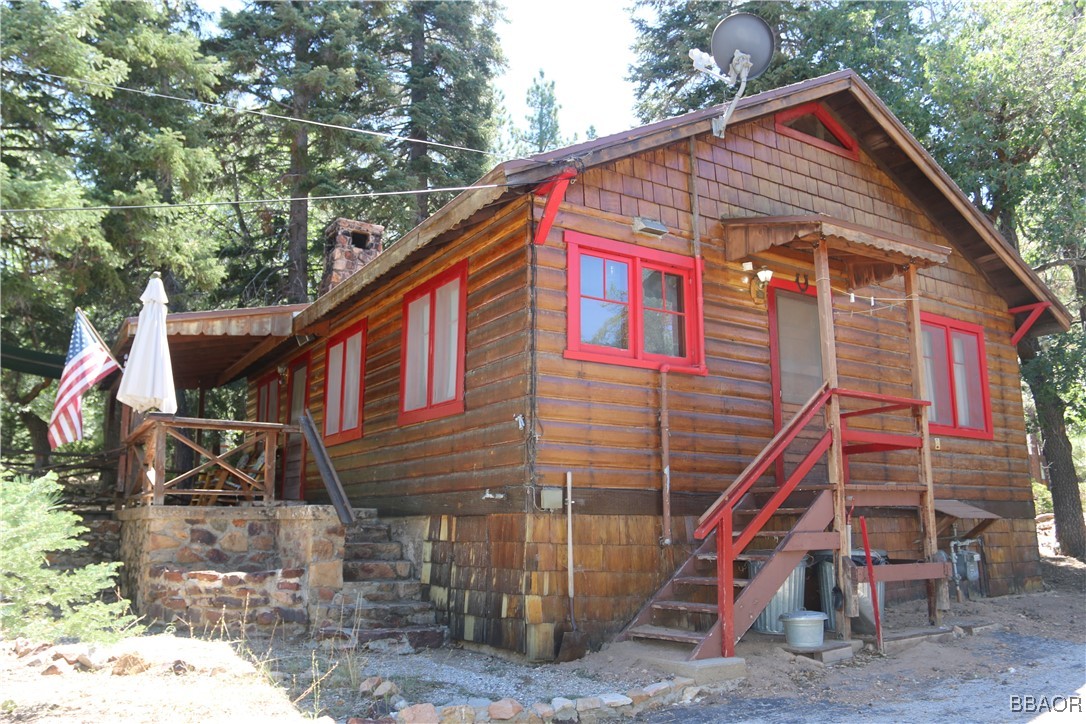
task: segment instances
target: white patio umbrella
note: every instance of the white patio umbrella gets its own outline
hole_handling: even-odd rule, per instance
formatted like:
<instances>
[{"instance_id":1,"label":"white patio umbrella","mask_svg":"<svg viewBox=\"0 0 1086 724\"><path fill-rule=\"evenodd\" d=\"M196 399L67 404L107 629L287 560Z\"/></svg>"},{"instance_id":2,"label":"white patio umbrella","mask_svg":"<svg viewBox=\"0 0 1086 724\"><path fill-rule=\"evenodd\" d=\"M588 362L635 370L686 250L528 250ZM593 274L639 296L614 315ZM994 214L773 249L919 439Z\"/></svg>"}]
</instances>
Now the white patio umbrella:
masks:
<instances>
[{"instance_id":1,"label":"white patio umbrella","mask_svg":"<svg viewBox=\"0 0 1086 724\"><path fill-rule=\"evenodd\" d=\"M167 337L166 322L168 299L159 273L155 271L140 299L144 305L140 313L136 332L116 398L141 413L156 407L159 411L171 414L176 413L177 405L171 361Z\"/></svg>"}]
</instances>

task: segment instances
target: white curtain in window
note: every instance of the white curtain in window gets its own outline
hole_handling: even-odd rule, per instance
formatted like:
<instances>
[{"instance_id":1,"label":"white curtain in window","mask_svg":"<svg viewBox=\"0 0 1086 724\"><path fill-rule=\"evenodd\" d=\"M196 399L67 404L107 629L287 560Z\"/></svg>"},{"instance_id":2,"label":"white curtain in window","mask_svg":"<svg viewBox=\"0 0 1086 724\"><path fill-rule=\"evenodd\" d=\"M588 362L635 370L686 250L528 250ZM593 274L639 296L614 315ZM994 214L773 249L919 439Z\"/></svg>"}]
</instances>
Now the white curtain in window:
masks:
<instances>
[{"instance_id":1,"label":"white curtain in window","mask_svg":"<svg viewBox=\"0 0 1086 724\"><path fill-rule=\"evenodd\" d=\"M981 388L979 348L976 336L955 331L951 335L955 397L955 408L958 426L973 429L984 429L983 394Z\"/></svg>"},{"instance_id":2,"label":"white curtain in window","mask_svg":"<svg viewBox=\"0 0 1086 724\"><path fill-rule=\"evenodd\" d=\"M460 280L456 279L437 289L435 293L435 312L433 382L432 404L455 400L457 388L457 373L460 314Z\"/></svg>"},{"instance_id":3,"label":"white curtain in window","mask_svg":"<svg viewBox=\"0 0 1086 724\"><path fill-rule=\"evenodd\" d=\"M342 386L343 382L343 356L344 344L340 342L328 348L326 363L326 387L327 393L325 405L325 435L331 435L340 432Z\"/></svg>"},{"instance_id":4,"label":"white curtain in window","mask_svg":"<svg viewBox=\"0 0 1086 724\"><path fill-rule=\"evenodd\" d=\"M341 431L355 429L359 423L359 404L362 363L362 333L358 332L347 339L345 353L344 380L344 389Z\"/></svg>"},{"instance_id":5,"label":"white curtain in window","mask_svg":"<svg viewBox=\"0 0 1086 724\"><path fill-rule=\"evenodd\" d=\"M409 411L427 407L428 387L428 364L430 329L430 296L426 295L408 304L406 368L404 372L404 410Z\"/></svg>"}]
</instances>

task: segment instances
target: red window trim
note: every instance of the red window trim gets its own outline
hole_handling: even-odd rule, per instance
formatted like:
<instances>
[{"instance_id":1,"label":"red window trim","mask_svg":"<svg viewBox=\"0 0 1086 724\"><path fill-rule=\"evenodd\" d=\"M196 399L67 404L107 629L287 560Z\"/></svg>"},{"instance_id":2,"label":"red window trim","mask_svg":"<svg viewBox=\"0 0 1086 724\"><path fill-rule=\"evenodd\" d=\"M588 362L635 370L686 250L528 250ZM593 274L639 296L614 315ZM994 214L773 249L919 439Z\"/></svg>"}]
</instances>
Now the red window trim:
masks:
<instances>
[{"instance_id":1,"label":"red window trim","mask_svg":"<svg viewBox=\"0 0 1086 724\"><path fill-rule=\"evenodd\" d=\"M397 424L406 425L461 413L465 411L464 398L465 354L466 347L468 262L465 260L419 285L403 296L402 311L400 393L400 406ZM457 358L456 391L453 400L428 405L414 410L405 410L408 342L408 305L424 296L430 295L430 319L434 320L435 290L456 279L460 280L459 313L459 328L457 332ZM430 334L427 358L428 398L433 394L434 334Z\"/></svg>"},{"instance_id":2,"label":"red window trim","mask_svg":"<svg viewBox=\"0 0 1086 724\"><path fill-rule=\"evenodd\" d=\"M311 395L312 365L312 352L308 350L299 354L289 361L287 365L287 380L286 389L287 413L289 417L291 399L293 399L294 373L298 368L304 366L306 370L303 398L303 408L307 410ZM305 500L307 472L307 441L302 433L298 433L301 437L301 453L299 495L299 500ZM282 444L280 471L277 488L277 495L283 500L287 461L286 450L287 441L284 437ZM287 419L287 424L294 424L293 420Z\"/></svg>"},{"instance_id":3,"label":"red window trim","mask_svg":"<svg viewBox=\"0 0 1086 724\"><path fill-rule=\"evenodd\" d=\"M994 436L991 401L988 374L986 351L983 326L929 313L921 313L921 326L927 325L944 329L947 336L947 344L948 356L951 350L949 335L952 330L975 336L978 342L978 353L980 384L984 422L984 429L958 427L954 425L941 425L929 422L929 434L934 435L991 440ZM953 374L948 374L951 393L950 408L956 419L957 415L956 397ZM944 363L950 364L949 357Z\"/></svg>"},{"instance_id":4,"label":"red window trim","mask_svg":"<svg viewBox=\"0 0 1086 724\"><path fill-rule=\"evenodd\" d=\"M704 348L702 274L702 259L642 247L566 229L563 236L567 247L567 346L563 357L570 359L648 369L703 375L707 374ZM640 279L639 269L644 261L653 268L681 275L685 282L684 296L687 310L686 331L687 356L680 358L642 352L641 314L643 307L640 298L640 284L630 283L630 350L620 350L583 343L580 338L580 257L584 250L596 256L631 262L631 276L635 281Z\"/></svg>"},{"instance_id":5,"label":"red window trim","mask_svg":"<svg viewBox=\"0 0 1086 724\"><path fill-rule=\"evenodd\" d=\"M779 112L775 116L775 127L777 132L790 137L853 160L859 160L859 145L836 119L832 116L826 107L817 102L811 102ZM840 147L797 130L786 125L787 122L808 114L814 115L831 133L845 148Z\"/></svg>"},{"instance_id":6,"label":"red window trim","mask_svg":"<svg viewBox=\"0 0 1086 724\"><path fill-rule=\"evenodd\" d=\"M324 433L325 445L333 445L361 438L363 434L363 419L366 363L366 351L368 340L368 329L367 320L363 319L341 332L329 338L325 346L324 375L324 410L326 416L328 411L329 378L328 374L329 364L328 354L332 347L357 334L361 333L361 345L358 398L358 421L357 426L331 434ZM341 379L340 384L340 404L341 424L344 407L344 395L346 387ZM322 432L327 430L327 421L322 419ZM344 356L347 349L344 345Z\"/></svg>"},{"instance_id":7,"label":"red window trim","mask_svg":"<svg viewBox=\"0 0 1086 724\"><path fill-rule=\"evenodd\" d=\"M262 395L262 389L273 381L279 382L277 371L272 371L258 378L256 386L256 421L261 422L266 422L277 423L281 422L281 406L280 402L282 385L277 385L277 394L274 403L275 408L274 415L271 420L262 420L260 413L260 403Z\"/></svg>"}]
</instances>

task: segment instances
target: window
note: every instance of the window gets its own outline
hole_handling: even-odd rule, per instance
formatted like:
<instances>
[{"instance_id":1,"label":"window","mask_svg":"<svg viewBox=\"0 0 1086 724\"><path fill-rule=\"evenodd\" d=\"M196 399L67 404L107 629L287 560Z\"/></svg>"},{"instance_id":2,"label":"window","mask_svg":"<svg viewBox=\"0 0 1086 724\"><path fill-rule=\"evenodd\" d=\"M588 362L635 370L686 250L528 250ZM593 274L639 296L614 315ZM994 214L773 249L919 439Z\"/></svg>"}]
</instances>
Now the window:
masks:
<instances>
[{"instance_id":1,"label":"window","mask_svg":"<svg viewBox=\"0 0 1086 724\"><path fill-rule=\"evenodd\" d=\"M571 231L565 231L568 259L568 303L567 358L657 369L666 365L676 371L705 373L701 338L700 267L694 258L640 247Z\"/></svg>"},{"instance_id":2,"label":"window","mask_svg":"<svg viewBox=\"0 0 1086 724\"><path fill-rule=\"evenodd\" d=\"M279 419L279 379L277 373L272 373L259 380L257 388L257 402L256 421L278 423Z\"/></svg>"},{"instance_id":3,"label":"window","mask_svg":"<svg viewBox=\"0 0 1086 724\"><path fill-rule=\"evenodd\" d=\"M405 296L403 306L403 335L401 359L401 407L399 423L406 424L464 412L463 390L466 325L467 261L465 261L417 288Z\"/></svg>"},{"instance_id":4,"label":"window","mask_svg":"<svg viewBox=\"0 0 1086 724\"><path fill-rule=\"evenodd\" d=\"M858 144L824 106L818 103L808 103L778 113L775 117L775 124L777 132L854 160L858 158Z\"/></svg>"},{"instance_id":5,"label":"window","mask_svg":"<svg viewBox=\"0 0 1086 724\"><path fill-rule=\"evenodd\" d=\"M924 373L929 398L932 404L929 410L929 429L931 433L990 439L992 435L992 420L987 373L983 327L929 314L922 314L921 318Z\"/></svg>"},{"instance_id":6,"label":"window","mask_svg":"<svg viewBox=\"0 0 1086 724\"><path fill-rule=\"evenodd\" d=\"M366 322L362 321L330 339L326 346L325 369L324 433L327 444L333 444L362 437L362 417L366 338L367 333Z\"/></svg>"}]
</instances>

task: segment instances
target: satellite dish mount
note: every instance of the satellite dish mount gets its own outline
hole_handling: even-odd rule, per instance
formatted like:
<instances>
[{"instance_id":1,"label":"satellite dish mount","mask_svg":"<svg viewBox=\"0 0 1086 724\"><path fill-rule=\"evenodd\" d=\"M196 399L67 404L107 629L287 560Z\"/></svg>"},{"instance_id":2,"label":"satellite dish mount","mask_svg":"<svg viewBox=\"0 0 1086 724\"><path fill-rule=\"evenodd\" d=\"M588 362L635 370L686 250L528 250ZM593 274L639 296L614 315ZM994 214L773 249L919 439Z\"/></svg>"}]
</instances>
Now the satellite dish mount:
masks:
<instances>
[{"instance_id":1,"label":"satellite dish mount","mask_svg":"<svg viewBox=\"0 0 1086 724\"><path fill-rule=\"evenodd\" d=\"M712 35L710 54L695 48L688 53L696 70L724 83L730 88L740 81L739 89L723 115L712 120L712 130L715 136L723 139L726 127L739 100L743 95L747 81L757 78L768 68L775 49L775 36L768 24L760 17L747 13L736 13L720 21ZM728 70L726 75L721 72L726 63Z\"/></svg>"}]
</instances>

